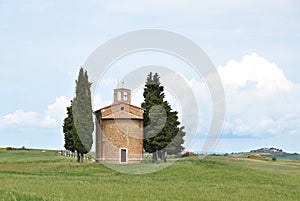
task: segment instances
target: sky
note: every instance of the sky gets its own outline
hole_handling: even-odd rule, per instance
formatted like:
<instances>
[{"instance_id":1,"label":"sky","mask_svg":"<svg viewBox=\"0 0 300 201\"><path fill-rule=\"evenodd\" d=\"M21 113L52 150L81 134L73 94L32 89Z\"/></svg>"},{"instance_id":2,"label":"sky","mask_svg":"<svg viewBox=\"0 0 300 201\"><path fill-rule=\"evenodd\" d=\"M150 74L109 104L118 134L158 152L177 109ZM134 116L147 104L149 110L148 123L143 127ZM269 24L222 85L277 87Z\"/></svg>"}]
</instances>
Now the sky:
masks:
<instances>
[{"instance_id":1,"label":"sky","mask_svg":"<svg viewBox=\"0 0 300 201\"><path fill-rule=\"evenodd\" d=\"M62 122L66 115L66 109L74 94L75 81L80 68L95 49L110 39L127 32L142 29L159 29L171 31L187 37L203 49L215 65L224 86L226 106L224 127L217 144L214 148L214 152L232 152L247 151L262 147L277 147L289 152L300 152L300 72L299 68L300 36L300 2L296 0L249 0L241 1L235 0L221 1L171 0L159 1L155 0L101 1L93 0L79 1L31 0L22 1L10 0L0 0L0 105L0 147L27 147L51 149L63 149L63 141ZM156 52L131 55L115 63L98 84L93 101L93 108L98 109L112 102L112 91L120 80L135 67L146 65L172 67L182 75L194 93L199 107L200 127L188 149L196 152L200 150L210 124L212 107L210 95L203 78L194 75L187 64L172 56ZM180 103L177 98L183 94L172 94L171 90L166 89L166 98L179 113L191 109ZM142 98L142 86L133 93L133 104L140 105ZM190 136L189 119L183 119L182 123ZM162 83L177 84L162 76Z\"/></svg>"}]
</instances>

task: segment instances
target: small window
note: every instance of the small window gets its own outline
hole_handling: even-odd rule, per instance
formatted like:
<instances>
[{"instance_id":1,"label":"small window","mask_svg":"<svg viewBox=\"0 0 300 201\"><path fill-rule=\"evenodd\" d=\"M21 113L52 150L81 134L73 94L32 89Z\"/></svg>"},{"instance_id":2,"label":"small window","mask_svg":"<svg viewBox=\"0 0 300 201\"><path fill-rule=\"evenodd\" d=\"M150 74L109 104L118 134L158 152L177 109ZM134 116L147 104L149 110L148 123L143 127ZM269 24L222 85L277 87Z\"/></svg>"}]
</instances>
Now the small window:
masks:
<instances>
[{"instance_id":1,"label":"small window","mask_svg":"<svg viewBox=\"0 0 300 201\"><path fill-rule=\"evenodd\" d=\"M120 102L122 97L121 96L121 92L118 92L117 97L117 98Z\"/></svg>"},{"instance_id":2,"label":"small window","mask_svg":"<svg viewBox=\"0 0 300 201\"><path fill-rule=\"evenodd\" d=\"M128 93L126 92L124 92L123 95L123 100L126 101L127 101L128 97Z\"/></svg>"},{"instance_id":3,"label":"small window","mask_svg":"<svg viewBox=\"0 0 300 201\"><path fill-rule=\"evenodd\" d=\"M124 107L121 107L122 112L124 109Z\"/></svg>"}]
</instances>

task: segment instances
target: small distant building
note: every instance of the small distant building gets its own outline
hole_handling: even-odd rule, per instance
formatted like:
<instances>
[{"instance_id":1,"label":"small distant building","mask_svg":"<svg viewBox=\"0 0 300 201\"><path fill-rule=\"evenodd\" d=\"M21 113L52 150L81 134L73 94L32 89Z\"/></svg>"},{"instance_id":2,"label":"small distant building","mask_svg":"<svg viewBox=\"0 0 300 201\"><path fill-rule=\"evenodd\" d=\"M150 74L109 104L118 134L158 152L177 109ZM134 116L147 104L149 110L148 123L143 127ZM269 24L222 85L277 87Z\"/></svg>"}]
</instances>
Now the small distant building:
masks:
<instances>
[{"instance_id":1,"label":"small distant building","mask_svg":"<svg viewBox=\"0 0 300 201\"><path fill-rule=\"evenodd\" d=\"M131 105L131 90L123 88L114 89L114 100L112 104L108 106L102 108L94 112L96 116L96 155L95 159L97 162L120 163L133 163L142 161L143 157L143 117L144 109L133 105Z\"/></svg>"}]
</instances>

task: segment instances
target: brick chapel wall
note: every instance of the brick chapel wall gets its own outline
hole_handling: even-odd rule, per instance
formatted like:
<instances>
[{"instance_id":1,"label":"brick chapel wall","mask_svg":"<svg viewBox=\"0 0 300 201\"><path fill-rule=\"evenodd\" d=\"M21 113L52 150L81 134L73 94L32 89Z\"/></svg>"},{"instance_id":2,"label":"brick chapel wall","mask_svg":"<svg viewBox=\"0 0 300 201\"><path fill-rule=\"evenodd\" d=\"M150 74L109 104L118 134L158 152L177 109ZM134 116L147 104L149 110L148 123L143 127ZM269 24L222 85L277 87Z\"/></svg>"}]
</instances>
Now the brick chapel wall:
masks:
<instances>
[{"instance_id":1,"label":"brick chapel wall","mask_svg":"<svg viewBox=\"0 0 300 201\"><path fill-rule=\"evenodd\" d=\"M142 159L143 153L143 141L142 137L143 133L143 120L121 119L103 119L102 122L102 141L101 145L102 154L101 158L108 158L114 160L119 160L119 148L127 148L128 154L128 160L133 159Z\"/></svg>"}]
</instances>

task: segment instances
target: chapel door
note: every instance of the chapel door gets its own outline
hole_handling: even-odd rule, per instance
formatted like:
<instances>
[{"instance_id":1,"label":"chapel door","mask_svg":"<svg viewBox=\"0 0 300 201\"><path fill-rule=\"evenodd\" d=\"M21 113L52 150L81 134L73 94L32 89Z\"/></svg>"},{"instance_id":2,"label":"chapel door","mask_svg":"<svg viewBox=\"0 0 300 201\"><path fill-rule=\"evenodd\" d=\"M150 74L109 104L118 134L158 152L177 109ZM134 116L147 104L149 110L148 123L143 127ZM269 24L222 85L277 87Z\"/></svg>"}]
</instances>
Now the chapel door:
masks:
<instances>
[{"instance_id":1,"label":"chapel door","mask_svg":"<svg viewBox=\"0 0 300 201\"><path fill-rule=\"evenodd\" d=\"M127 163L127 149L123 148L121 149L120 150L120 163Z\"/></svg>"}]
</instances>

